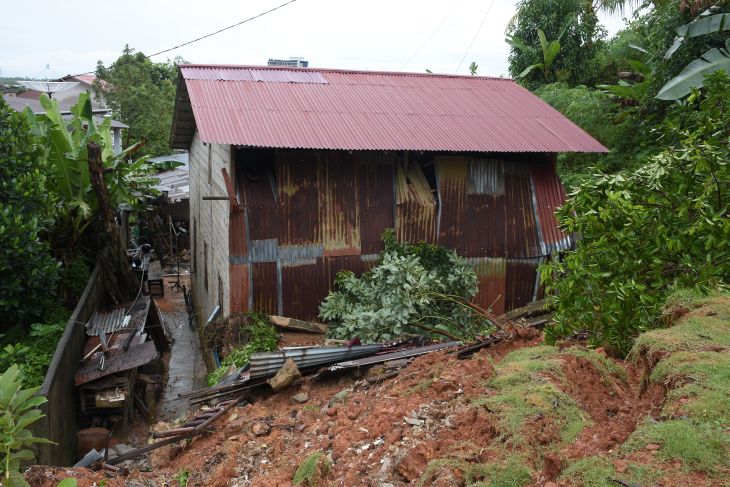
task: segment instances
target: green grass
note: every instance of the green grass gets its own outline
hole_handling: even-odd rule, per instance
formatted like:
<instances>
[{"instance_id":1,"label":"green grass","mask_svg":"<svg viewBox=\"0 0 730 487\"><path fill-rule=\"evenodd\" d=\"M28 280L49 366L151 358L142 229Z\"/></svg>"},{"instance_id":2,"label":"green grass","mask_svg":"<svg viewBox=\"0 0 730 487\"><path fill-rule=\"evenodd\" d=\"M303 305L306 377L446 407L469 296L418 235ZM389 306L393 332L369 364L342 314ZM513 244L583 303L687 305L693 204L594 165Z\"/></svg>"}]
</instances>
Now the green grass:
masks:
<instances>
[{"instance_id":1,"label":"green grass","mask_svg":"<svg viewBox=\"0 0 730 487\"><path fill-rule=\"evenodd\" d=\"M317 451L306 457L300 464L295 473L292 481L293 485L303 485L307 487L316 487L323 476L329 472L331 465L322 451Z\"/></svg>"},{"instance_id":2,"label":"green grass","mask_svg":"<svg viewBox=\"0 0 730 487\"><path fill-rule=\"evenodd\" d=\"M419 480L417 486L422 487L428 485L433 480L433 476L440 470L444 468L459 470L463 473L466 486L483 487L522 487L531 483L533 473L524 460L517 455L509 455L503 461L484 464L475 464L454 458L443 458L432 460Z\"/></svg>"},{"instance_id":3,"label":"green grass","mask_svg":"<svg viewBox=\"0 0 730 487\"><path fill-rule=\"evenodd\" d=\"M644 333L637 338L629 356L635 358L643 354L656 352L701 351L706 350L710 347L730 347L730 296L724 295L695 300L692 305L693 309L689 316L682 318L679 323L668 328L655 330Z\"/></svg>"},{"instance_id":4,"label":"green grass","mask_svg":"<svg viewBox=\"0 0 730 487\"><path fill-rule=\"evenodd\" d=\"M650 378L653 382L669 384L673 386L668 393L663 410L665 416L689 416L703 422L715 422L725 427L730 427L730 351L723 352L678 352L660 361L653 370Z\"/></svg>"},{"instance_id":5,"label":"green grass","mask_svg":"<svg viewBox=\"0 0 730 487\"><path fill-rule=\"evenodd\" d=\"M629 452L642 448L651 443L659 444L658 457L663 460L682 460L684 470L696 470L714 474L730 467L730 438L719 425L708 423L699 423L686 419L676 419L657 423L649 422L643 423L631 436L623 446L623 450Z\"/></svg>"},{"instance_id":6,"label":"green grass","mask_svg":"<svg viewBox=\"0 0 730 487\"><path fill-rule=\"evenodd\" d=\"M591 456L580 460L572 464L561 473L559 480L568 482L573 485L585 487L614 487L620 485L610 479L620 480L629 484L644 485L653 485L657 478L661 477L661 471L639 464L629 463L627 470L623 473L617 473L610 457Z\"/></svg>"},{"instance_id":7,"label":"green grass","mask_svg":"<svg viewBox=\"0 0 730 487\"><path fill-rule=\"evenodd\" d=\"M495 368L495 376L487 384L495 393L484 396L471 403L477 407L483 407L497 415L500 433L508 445L529 447L531 438L526 436L525 425L538 418L546 418L555 425L560 433L558 444L550 443L534 453L541 457L542 450L566 444L575 439L589 421L573 398L563 392L546 377L549 376L559 381L563 378L562 369L563 363L558 349L550 346L539 346L519 349L509 354Z\"/></svg>"}]
</instances>

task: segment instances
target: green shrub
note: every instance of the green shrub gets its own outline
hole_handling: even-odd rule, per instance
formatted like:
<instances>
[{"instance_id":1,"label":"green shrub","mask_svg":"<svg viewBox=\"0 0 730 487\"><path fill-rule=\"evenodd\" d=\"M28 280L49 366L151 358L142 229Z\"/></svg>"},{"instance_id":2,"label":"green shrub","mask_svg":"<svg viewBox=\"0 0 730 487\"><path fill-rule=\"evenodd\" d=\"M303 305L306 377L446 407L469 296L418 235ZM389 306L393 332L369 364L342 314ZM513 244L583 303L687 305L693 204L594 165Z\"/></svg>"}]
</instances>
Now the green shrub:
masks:
<instances>
[{"instance_id":1,"label":"green shrub","mask_svg":"<svg viewBox=\"0 0 730 487\"><path fill-rule=\"evenodd\" d=\"M68 312L60 311L56 313L57 322L31 325L30 330L20 327L16 327L3 336L0 342L0 370L4 370L15 364L19 366L22 383L26 387L38 387L42 384L49 365L59 341L65 328Z\"/></svg>"},{"instance_id":2,"label":"green shrub","mask_svg":"<svg viewBox=\"0 0 730 487\"><path fill-rule=\"evenodd\" d=\"M42 317L46 310L54 301L52 292L58 279L57 263L51 256L48 244L41 240L43 235L53 224L53 214L54 194L48 193L44 150L32 132L26 117L9 108L4 101L0 100L0 314L6 327L16 324L26 325Z\"/></svg>"},{"instance_id":3,"label":"green shrub","mask_svg":"<svg viewBox=\"0 0 730 487\"><path fill-rule=\"evenodd\" d=\"M0 377L0 436L2 440L0 470L3 480L1 484L8 487L29 486L19 471L21 462L32 460L35 454L27 447L39 443L53 443L48 440L34 437L27 427L44 416L36 407L46 402L45 397L35 395L39 388L21 389L20 371L17 366L11 366Z\"/></svg>"},{"instance_id":4,"label":"green shrub","mask_svg":"<svg viewBox=\"0 0 730 487\"><path fill-rule=\"evenodd\" d=\"M208 376L208 382L211 386L216 384L228 374L231 369L239 368L249 363L251 355L255 353L272 351L276 349L279 338L277 330L269 321L266 315L259 313L240 314L241 319L227 320L222 321L237 324L237 330L230 330L230 326L226 326L227 332L224 336L234 332L239 336L245 336L246 344L232 350L223 360L220 366Z\"/></svg>"},{"instance_id":5,"label":"green shrub","mask_svg":"<svg viewBox=\"0 0 730 487\"><path fill-rule=\"evenodd\" d=\"M320 317L332 324L328 333L333 338L348 339L358 335L363 342L385 341L409 334L444 335L453 338L465 339L487 330L489 325L464 304L472 299L477 293L477 276L472 266L454 252L443 247L426 243L412 244L397 243L391 231L384 235L385 248L378 265L358 278L350 271L340 271L335 281L335 291L330 293L320 306Z\"/></svg>"},{"instance_id":6,"label":"green shrub","mask_svg":"<svg viewBox=\"0 0 730 487\"><path fill-rule=\"evenodd\" d=\"M730 86L727 75L717 73L706 82L706 95L695 94L692 102L676 107L664 126L665 137L671 144L640 169L612 175L598 174L582 183L558 212L559 221L566 231L580 235L576 250L567 253L562 261L556 259L540 267L540 274L551 305L555 307L555 325L545 330L548 341L580 331L588 331L592 343L614 347L620 353L627 353L634 337L641 332L659 325L664 300L675 289L684 287L708 290L727 280L730 270L730 222L726 215L730 200L730 149L728 142L730 135Z\"/></svg>"}]
</instances>

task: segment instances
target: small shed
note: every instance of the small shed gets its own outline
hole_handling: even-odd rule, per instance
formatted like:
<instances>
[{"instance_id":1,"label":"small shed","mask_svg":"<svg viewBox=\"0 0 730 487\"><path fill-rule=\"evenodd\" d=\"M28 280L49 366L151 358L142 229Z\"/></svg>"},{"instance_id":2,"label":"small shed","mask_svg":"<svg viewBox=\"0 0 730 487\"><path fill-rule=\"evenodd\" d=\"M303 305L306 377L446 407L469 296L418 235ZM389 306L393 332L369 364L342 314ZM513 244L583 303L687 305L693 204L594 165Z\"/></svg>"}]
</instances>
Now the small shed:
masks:
<instances>
[{"instance_id":1,"label":"small shed","mask_svg":"<svg viewBox=\"0 0 730 487\"><path fill-rule=\"evenodd\" d=\"M572 245L572 239L558 228L554 213L566 197L556 171L556 157L559 152L606 152L606 148L554 109L509 78L247 66L180 65L171 142L173 148L189 150L192 271L193 288L202 316L219 306L225 312L256 310L303 319L316 318L319 303L327 294L339 269L350 269L359 274L375 264L383 247L380 236L391 227L400 241L437 243L455 250L473 264L479 279L477 303L500 313L535 300L540 295L538 264Z\"/></svg>"}]
</instances>

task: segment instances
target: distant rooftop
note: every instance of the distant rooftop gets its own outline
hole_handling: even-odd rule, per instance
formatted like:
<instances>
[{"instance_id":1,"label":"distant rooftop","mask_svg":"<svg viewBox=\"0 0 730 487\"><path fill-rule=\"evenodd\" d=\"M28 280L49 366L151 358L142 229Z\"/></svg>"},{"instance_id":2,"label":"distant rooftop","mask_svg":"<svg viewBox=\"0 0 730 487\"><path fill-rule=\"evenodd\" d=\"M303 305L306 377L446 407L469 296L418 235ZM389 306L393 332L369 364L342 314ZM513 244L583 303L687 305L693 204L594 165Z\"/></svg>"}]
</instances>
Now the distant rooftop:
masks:
<instances>
[{"instance_id":1,"label":"distant rooftop","mask_svg":"<svg viewBox=\"0 0 730 487\"><path fill-rule=\"evenodd\" d=\"M37 114L45 113L45 110L38 99L32 98L27 98L16 96L3 96L4 100L12 108L17 111L22 111L27 107ZM92 100L92 111L95 122L101 122L106 115L110 114L111 110L96 105ZM71 114L70 110L77 100L59 100L59 109L62 115L66 118ZM111 124L111 128L121 128L125 129L129 128L126 124L112 119Z\"/></svg>"},{"instance_id":2,"label":"distant rooftop","mask_svg":"<svg viewBox=\"0 0 730 487\"><path fill-rule=\"evenodd\" d=\"M281 59L277 59L269 58L267 65L270 66L281 66L288 67L307 68L309 62L302 57L291 57L287 60Z\"/></svg>"}]
</instances>

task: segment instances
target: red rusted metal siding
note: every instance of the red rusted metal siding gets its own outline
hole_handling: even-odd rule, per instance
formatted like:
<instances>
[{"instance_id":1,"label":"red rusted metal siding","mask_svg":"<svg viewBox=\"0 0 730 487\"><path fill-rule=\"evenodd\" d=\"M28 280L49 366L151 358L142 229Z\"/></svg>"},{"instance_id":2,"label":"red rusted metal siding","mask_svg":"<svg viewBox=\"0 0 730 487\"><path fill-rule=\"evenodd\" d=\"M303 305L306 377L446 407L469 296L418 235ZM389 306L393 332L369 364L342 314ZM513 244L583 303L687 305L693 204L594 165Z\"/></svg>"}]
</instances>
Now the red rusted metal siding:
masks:
<instances>
[{"instance_id":1,"label":"red rusted metal siding","mask_svg":"<svg viewBox=\"0 0 730 487\"><path fill-rule=\"evenodd\" d=\"M359 210L361 246L361 253L365 255L378 253L383 250L382 235L386 229L395 227L394 222L394 157L381 153L365 152L359 154L358 158L360 162L358 174Z\"/></svg>"},{"instance_id":2,"label":"red rusted metal siding","mask_svg":"<svg viewBox=\"0 0 730 487\"><path fill-rule=\"evenodd\" d=\"M506 309L505 305L506 301L506 260L502 258L486 258L477 260L474 264L475 271L478 278L479 291L474 301L480 306L485 309L491 308L493 313L500 314L504 313Z\"/></svg>"},{"instance_id":3,"label":"red rusted metal siding","mask_svg":"<svg viewBox=\"0 0 730 487\"><path fill-rule=\"evenodd\" d=\"M556 161L552 159L544 163L530 165L530 172L533 184L537 206L537 215L540 224L541 246L541 253L544 255L565 250L571 246L573 240L560 229L554 212L565 203L566 195L556 171Z\"/></svg>"},{"instance_id":4,"label":"red rusted metal siding","mask_svg":"<svg viewBox=\"0 0 730 487\"><path fill-rule=\"evenodd\" d=\"M317 171L318 163L315 151L281 151L277 153L276 164L279 211L278 241L280 245L321 244L321 237L319 225L319 200L317 182Z\"/></svg>"},{"instance_id":5,"label":"red rusted metal siding","mask_svg":"<svg viewBox=\"0 0 730 487\"><path fill-rule=\"evenodd\" d=\"M437 156L386 152L349 154L345 152L281 151L258 165L255 152L239 148L238 180L247 218L248 254L240 260L242 267L232 268L231 279L237 279L239 291L255 309L305 319L317 318L320 303L332 288L337 272L346 268L359 275L377 263L376 254L382 250L381 233L394 225L398 239L414 243L423 240L439 243L455 250L474 264L480 288L474 302L499 313L527 303L540 293L537 283L536 263L547 257L558 233L548 216L552 216L552 207L563 202L564 196L552 162L546 158L514 155L504 159L464 156ZM245 287L249 271L251 288Z\"/></svg>"},{"instance_id":6,"label":"red rusted metal siding","mask_svg":"<svg viewBox=\"0 0 730 487\"><path fill-rule=\"evenodd\" d=\"M326 151L319 154L317 174L317 182L319 201L319 221L324 256L360 255L360 231L358 193L358 164L356 160L338 151Z\"/></svg>"},{"instance_id":7,"label":"red rusted metal siding","mask_svg":"<svg viewBox=\"0 0 730 487\"><path fill-rule=\"evenodd\" d=\"M532 189L528 166L523 163L511 163L507 167L505 190L505 212L506 258L523 258L536 257L540 255L540 249L535 218L535 214L532 202Z\"/></svg>"},{"instance_id":8,"label":"red rusted metal siding","mask_svg":"<svg viewBox=\"0 0 730 487\"><path fill-rule=\"evenodd\" d=\"M244 66L181 65L182 84L176 105L173 141L180 146L192 136L186 114L192 109L195 124L202 141L256 147L316 149L446 151L507 152L607 152L606 148L556 110L510 79L405 73L387 73Z\"/></svg>"},{"instance_id":9,"label":"red rusted metal siding","mask_svg":"<svg viewBox=\"0 0 730 487\"><path fill-rule=\"evenodd\" d=\"M253 310L264 312L270 314L278 314L278 283L277 266L276 262L260 262L252 264L252 288L249 292L252 294Z\"/></svg>"},{"instance_id":10,"label":"red rusted metal siding","mask_svg":"<svg viewBox=\"0 0 730 487\"><path fill-rule=\"evenodd\" d=\"M307 320L316 319L318 314L318 308L321 301L327 295L330 285L329 278L323 258L318 258L314 264L310 264L282 267L282 288L283 310L284 316L295 317Z\"/></svg>"},{"instance_id":11,"label":"red rusted metal siding","mask_svg":"<svg viewBox=\"0 0 730 487\"><path fill-rule=\"evenodd\" d=\"M436 243L436 203L428 183L419 165L405 162L396 164L396 236L399 241L416 243L421 241Z\"/></svg>"}]
</instances>

